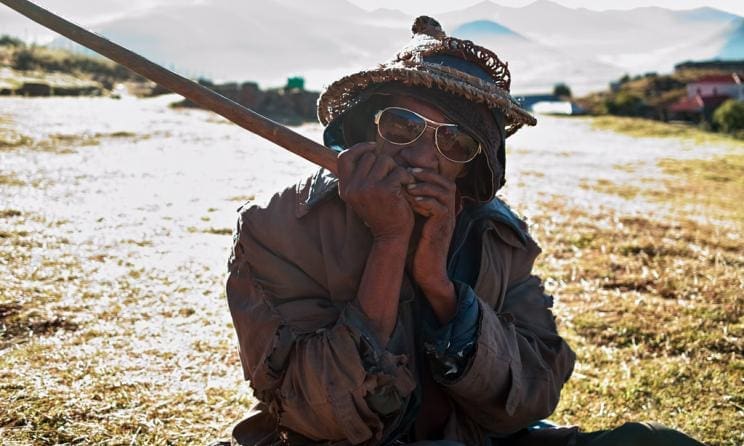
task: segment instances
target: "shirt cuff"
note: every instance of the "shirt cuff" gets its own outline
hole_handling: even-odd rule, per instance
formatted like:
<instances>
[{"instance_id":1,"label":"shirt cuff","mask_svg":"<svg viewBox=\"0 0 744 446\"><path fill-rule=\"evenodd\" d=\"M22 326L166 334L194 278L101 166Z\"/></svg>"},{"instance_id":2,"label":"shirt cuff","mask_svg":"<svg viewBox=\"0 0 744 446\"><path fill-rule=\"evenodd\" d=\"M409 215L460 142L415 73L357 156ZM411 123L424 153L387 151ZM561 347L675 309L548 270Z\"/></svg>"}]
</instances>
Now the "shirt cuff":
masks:
<instances>
[{"instance_id":1,"label":"shirt cuff","mask_svg":"<svg viewBox=\"0 0 744 446\"><path fill-rule=\"evenodd\" d=\"M446 381L456 379L463 372L474 349L477 338L478 319L480 315L480 311L476 295L470 286L457 281L453 281L457 298L457 307L455 316L445 326L440 326L433 320L425 320L423 324L423 342L424 350L430 360L434 377Z\"/></svg>"}]
</instances>

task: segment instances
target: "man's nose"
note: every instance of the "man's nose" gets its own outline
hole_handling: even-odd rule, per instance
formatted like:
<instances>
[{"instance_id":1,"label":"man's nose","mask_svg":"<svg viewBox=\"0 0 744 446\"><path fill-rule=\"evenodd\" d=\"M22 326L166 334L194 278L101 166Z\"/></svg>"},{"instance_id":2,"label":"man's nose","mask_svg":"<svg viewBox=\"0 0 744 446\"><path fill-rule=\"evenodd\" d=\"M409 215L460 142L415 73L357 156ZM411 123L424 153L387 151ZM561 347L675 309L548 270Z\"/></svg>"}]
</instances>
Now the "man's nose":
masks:
<instances>
[{"instance_id":1,"label":"man's nose","mask_svg":"<svg viewBox=\"0 0 744 446\"><path fill-rule=\"evenodd\" d=\"M436 168L438 164L437 150L435 144L435 129L428 126L423 134L415 141L403 147L401 151L401 155L408 164L415 167Z\"/></svg>"}]
</instances>

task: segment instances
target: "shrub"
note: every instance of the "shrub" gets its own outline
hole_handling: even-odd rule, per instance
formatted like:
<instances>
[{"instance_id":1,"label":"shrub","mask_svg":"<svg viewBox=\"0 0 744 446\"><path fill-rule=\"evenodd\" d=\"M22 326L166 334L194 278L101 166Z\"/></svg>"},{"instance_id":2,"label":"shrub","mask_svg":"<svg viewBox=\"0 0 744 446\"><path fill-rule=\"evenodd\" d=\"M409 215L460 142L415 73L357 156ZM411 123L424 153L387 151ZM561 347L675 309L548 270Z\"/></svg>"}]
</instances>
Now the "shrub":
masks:
<instances>
[{"instance_id":1,"label":"shrub","mask_svg":"<svg viewBox=\"0 0 744 446\"><path fill-rule=\"evenodd\" d=\"M16 53L14 59L13 68L23 71L28 71L36 68L37 66L34 56L32 51L27 49L22 49Z\"/></svg>"},{"instance_id":2,"label":"shrub","mask_svg":"<svg viewBox=\"0 0 744 446\"><path fill-rule=\"evenodd\" d=\"M744 102L731 99L729 99L716 109L713 115L713 122L720 131L734 134L744 130Z\"/></svg>"},{"instance_id":3,"label":"shrub","mask_svg":"<svg viewBox=\"0 0 744 446\"><path fill-rule=\"evenodd\" d=\"M636 94L625 91L620 91L617 95L612 98L607 99L605 103L606 109L610 114L626 116L636 116L640 114L644 106L643 98Z\"/></svg>"},{"instance_id":4,"label":"shrub","mask_svg":"<svg viewBox=\"0 0 744 446\"><path fill-rule=\"evenodd\" d=\"M0 35L0 46L6 46L19 47L24 46L24 42L19 39L8 35Z\"/></svg>"},{"instance_id":5,"label":"shrub","mask_svg":"<svg viewBox=\"0 0 744 446\"><path fill-rule=\"evenodd\" d=\"M573 95L569 87L564 83L559 83L554 86L553 93L553 95L559 97L565 97L569 98Z\"/></svg>"}]
</instances>

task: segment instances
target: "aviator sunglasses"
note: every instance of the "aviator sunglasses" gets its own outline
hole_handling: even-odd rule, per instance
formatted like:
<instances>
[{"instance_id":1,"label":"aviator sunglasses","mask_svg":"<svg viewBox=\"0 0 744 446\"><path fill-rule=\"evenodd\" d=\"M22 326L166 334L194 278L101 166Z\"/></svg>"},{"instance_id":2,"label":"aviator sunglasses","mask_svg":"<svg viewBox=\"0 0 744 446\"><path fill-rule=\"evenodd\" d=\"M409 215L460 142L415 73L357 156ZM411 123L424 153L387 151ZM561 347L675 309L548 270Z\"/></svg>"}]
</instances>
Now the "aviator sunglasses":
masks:
<instances>
[{"instance_id":1,"label":"aviator sunglasses","mask_svg":"<svg viewBox=\"0 0 744 446\"><path fill-rule=\"evenodd\" d=\"M411 110L400 107L387 107L377 112L373 118L380 137L389 142L396 145L405 145L413 143L423 135L428 126L435 130L435 145L440 154L447 159L456 163L467 163L476 157L481 152L481 145L476 139L455 124L435 122Z\"/></svg>"}]
</instances>

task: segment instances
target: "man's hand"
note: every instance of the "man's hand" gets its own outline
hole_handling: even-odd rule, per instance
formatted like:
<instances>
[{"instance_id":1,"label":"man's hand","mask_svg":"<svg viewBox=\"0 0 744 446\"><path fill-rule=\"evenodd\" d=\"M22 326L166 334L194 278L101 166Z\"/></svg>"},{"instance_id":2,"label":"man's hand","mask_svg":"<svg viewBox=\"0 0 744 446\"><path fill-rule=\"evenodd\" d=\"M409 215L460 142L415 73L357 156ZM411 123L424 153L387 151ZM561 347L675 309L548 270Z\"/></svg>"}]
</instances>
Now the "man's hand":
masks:
<instances>
[{"instance_id":1,"label":"man's hand","mask_svg":"<svg viewBox=\"0 0 744 446\"><path fill-rule=\"evenodd\" d=\"M393 240L403 242L407 247L414 224L414 214L405 196L405 185L415 182L412 174L399 166L391 157L376 150L376 142L363 142L355 145L338 156L339 195L368 226L375 240Z\"/></svg>"},{"instance_id":2,"label":"man's hand","mask_svg":"<svg viewBox=\"0 0 744 446\"><path fill-rule=\"evenodd\" d=\"M456 306L454 286L448 276L446 264L449 249L455 225L457 197L455 183L433 170L427 169L416 168L409 170L417 182L407 185L409 200L414 211L426 218L413 259L413 277L428 299L441 322L446 322L454 315Z\"/></svg>"},{"instance_id":3,"label":"man's hand","mask_svg":"<svg viewBox=\"0 0 744 446\"><path fill-rule=\"evenodd\" d=\"M406 199L405 186L414 181L413 175L402 168L389 156L377 151L377 142L358 144L340 154L338 160L339 195L369 227L374 239L365 267L357 294L359 305L370 320L374 329L382 341L386 343L394 329L397 318L398 305L408 246L415 221L413 211Z\"/></svg>"}]
</instances>

